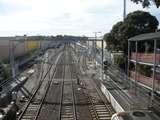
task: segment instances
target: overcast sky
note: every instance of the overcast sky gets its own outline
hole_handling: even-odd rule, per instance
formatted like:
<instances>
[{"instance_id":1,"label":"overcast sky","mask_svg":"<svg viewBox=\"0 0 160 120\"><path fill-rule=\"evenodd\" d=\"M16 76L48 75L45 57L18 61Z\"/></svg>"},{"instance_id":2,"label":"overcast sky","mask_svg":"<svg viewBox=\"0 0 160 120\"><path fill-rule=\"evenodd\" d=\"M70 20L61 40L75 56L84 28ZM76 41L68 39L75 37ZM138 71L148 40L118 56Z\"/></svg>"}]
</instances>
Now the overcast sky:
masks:
<instances>
[{"instance_id":1,"label":"overcast sky","mask_svg":"<svg viewBox=\"0 0 160 120\"><path fill-rule=\"evenodd\" d=\"M94 36L93 32L100 31L102 32L101 35L110 31L113 25L118 21L122 20L123 16L123 0L0 0L0 36L4 36L25 35L23 34L32 35L55 35L60 34L65 35L63 34L74 35L81 35ZM137 5L130 2L130 0L127 0L127 13L137 10L142 10L141 5ZM153 7L148 8L150 9L142 9L150 12L157 17L160 22L160 9Z\"/></svg>"}]
</instances>

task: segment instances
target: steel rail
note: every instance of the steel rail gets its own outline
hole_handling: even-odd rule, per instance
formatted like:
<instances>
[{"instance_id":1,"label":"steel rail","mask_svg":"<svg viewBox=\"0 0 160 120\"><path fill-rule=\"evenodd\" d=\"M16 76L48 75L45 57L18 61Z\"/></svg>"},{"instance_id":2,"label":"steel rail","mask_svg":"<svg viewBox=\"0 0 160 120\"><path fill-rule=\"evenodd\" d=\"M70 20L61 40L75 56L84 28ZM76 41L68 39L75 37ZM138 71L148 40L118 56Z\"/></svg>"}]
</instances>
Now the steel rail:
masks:
<instances>
[{"instance_id":1,"label":"steel rail","mask_svg":"<svg viewBox=\"0 0 160 120\"><path fill-rule=\"evenodd\" d=\"M11 78L4 80L1 82L0 83L0 87L3 87L12 82L14 82L14 79L18 80L18 76L20 76L20 73L16 75L15 78ZM28 79L32 74L28 75L27 76ZM31 67L30 66L30 68L31 68Z\"/></svg>"},{"instance_id":2,"label":"steel rail","mask_svg":"<svg viewBox=\"0 0 160 120\"><path fill-rule=\"evenodd\" d=\"M44 68L43 70L44 66L45 63L41 62L41 66L40 71L41 69L40 74L41 72L40 77L40 81L42 79L44 72ZM43 56L44 58L45 53Z\"/></svg>"},{"instance_id":3,"label":"steel rail","mask_svg":"<svg viewBox=\"0 0 160 120\"><path fill-rule=\"evenodd\" d=\"M40 105L38 109L35 117L34 120L37 120L39 116L41 109L43 105L44 101L45 100L50 87L56 72L57 68L56 65L50 80L48 81L47 88L41 101Z\"/></svg>"},{"instance_id":4,"label":"steel rail","mask_svg":"<svg viewBox=\"0 0 160 120\"><path fill-rule=\"evenodd\" d=\"M0 87L2 87L9 83L9 82L13 82L14 78L12 77L9 78L4 80L0 82ZM26 70L26 69L24 70L20 73L16 74L15 79L19 77L17 76L21 76L19 75ZM33 65L29 66L31 67L27 67L28 70L28 68L32 68Z\"/></svg>"},{"instance_id":5,"label":"steel rail","mask_svg":"<svg viewBox=\"0 0 160 120\"><path fill-rule=\"evenodd\" d=\"M64 86L65 72L65 65L63 65L63 72L64 70L63 75L62 81L63 80L61 84L61 92L60 96L61 94L60 99L60 103L58 116L59 120L61 120L61 114L62 110L63 98L63 94Z\"/></svg>"},{"instance_id":6,"label":"steel rail","mask_svg":"<svg viewBox=\"0 0 160 120\"><path fill-rule=\"evenodd\" d=\"M94 113L95 117L96 120L99 120L98 114L95 109L94 105L94 101L93 103L91 96L88 95L90 94L86 94L84 93L88 99L91 104L92 109ZM86 88L86 83L82 82L84 87ZM91 115L92 117L92 112L90 110Z\"/></svg>"},{"instance_id":7,"label":"steel rail","mask_svg":"<svg viewBox=\"0 0 160 120\"><path fill-rule=\"evenodd\" d=\"M51 79L50 79L50 71L51 71L51 69L54 63L51 65L49 69L47 68L48 71L47 72L46 74L49 74L49 80L47 85L48 86L45 92L45 94L43 95L43 98L41 99L40 105L35 106L38 108L36 109L36 113L34 113L33 115L32 114L26 113L26 114L29 114L29 116L28 115L25 116L25 113L24 113L24 117L27 117L28 116L28 117L32 117L32 119L34 119L34 120L38 118L41 109L44 101L48 92L48 89L50 88L50 84L52 81L55 74L57 67L59 61L56 62L56 66L53 73ZM30 107L32 107L34 104L32 105L32 104L30 104L31 106ZM22 119L25 119L25 118L23 118L23 116L22 116ZM26 112L27 112L27 109L26 109ZM35 117L34 117L34 114L35 114ZM58 58L57 60L60 59ZM44 78L45 79L45 77ZM29 107L29 106L28 106ZM29 109L29 108L28 109Z\"/></svg>"},{"instance_id":8,"label":"steel rail","mask_svg":"<svg viewBox=\"0 0 160 120\"><path fill-rule=\"evenodd\" d=\"M63 105L64 97L64 92L63 94L64 90L64 86L65 72L66 69L65 69L67 65L70 69L69 70L71 77L71 82L70 80L71 84L70 82L71 88L72 93L71 91L72 97L72 107L71 108L72 112L70 114L74 113L73 114L73 119L76 120L77 120L76 110L75 103L75 97L73 84L72 73L72 67L71 69L72 65L73 64L67 63L68 64L65 63L61 65L64 65L64 72L63 76L64 74L63 79L61 93L60 105L59 116L59 120L63 119L63 117L64 114L62 114L63 106L64 108L65 110L65 107ZM68 119L71 119L72 118L70 115ZM66 58L65 56L65 60L66 62ZM67 117L64 118L65 119L67 119ZM71 56L68 57L71 58ZM65 55L66 57L66 54Z\"/></svg>"},{"instance_id":9,"label":"steel rail","mask_svg":"<svg viewBox=\"0 0 160 120\"><path fill-rule=\"evenodd\" d=\"M50 77L50 73L48 77L49 77L49 81L48 80L47 89L46 89L45 93L41 101L36 113L35 117L33 118L33 120L37 120L39 116L50 87L50 88L51 84L53 81L57 71L59 63L61 62L61 59L58 61L51 77ZM52 56L53 57L53 56ZM50 70L51 71L51 70ZM52 73L52 72L51 73Z\"/></svg>"},{"instance_id":10,"label":"steel rail","mask_svg":"<svg viewBox=\"0 0 160 120\"><path fill-rule=\"evenodd\" d=\"M21 120L23 116L27 110L33 99L36 95L41 86L47 75L51 69L53 65L53 64L49 66L49 69L44 76L40 81L39 84L33 94L25 107L23 111L20 115L18 119L19 120Z\"/></svg>"},{"instance_id":11,"label":"steel rail","mask_svg":"<svg viewBox=\"0 0 160 120\"><path fill-rule=\"evenodd\" d=\"M133 104L134 102L133 99L130 98L125 92L123 92L123 89L119 87L119 85L117 85L117 83L113 80L113 78L115 76L111 75L111 74L115 74L110 71L111 74L110 75L111 75L111 79L112 79L113 84L111 84L112 87L116 87L116 92L117 94L120 94L121 97L124 101L128 102L128 104ZM113 84L114 84L114 85Z\"/></svg>"},{"instance_id":12,"label":"steel rail","mask_svg":"<svg viewBox=\"0 0 160 120\"><path fill-rule=\"evenodd\" d=\"M74 85L73 80L73 73L72 75L73 69L73 63L70 67L71 77L71 82L72 90L72 94L73 108L74 116L74 120L77 120L77 114L75 101L76 95L75 97L74 87L73 83ZM73 60L72 59L72 61L73 61Z\"/></svg>"},{"instance_id":13,"label":"steel rail","mask_svg":"<svg viewBox=\"0 0 160 120\"><path fill-rule=\"evenodd\" d=\"M92 82L91 84L93 85L94 84L96 90L103 103L106 107L107 109L110 113L111 115L113 111L112 112L104 101L104 99L102 95L102 93L100 93L100 91L96 84ZM108 103L109 103L109 102L108 101Z\"/></svg>"},{"instance_id":14,"label":"steel rail","mask_svg":"<svg viewBox=\"0 0 160 120\"><path fill-rule=\"evenodd\" d=\"M94 86L95 89L98 96L102 101L102 103L101 104L97 104L95 103L93 98L88 94L86 94L84 93L88 99L90 104L91 104L90 109L89 108L92 118L93 116L93 119L99 120L103 117L100 116L105 115L103 116L107 115L109 116L107 117L111 117L112 113L116 112L112 110L114 109L111 110L112 106L109 104L107 105L104 100L104 98L103 98L101 93L100 93L99 89L96 85L95 82L93 85L93 81L91 82L92 86ZM101 111L102 110L106 111L105 112L110 112L106 114L104 113L103 114L101 113L99 114L96 108L96 106L99 106L97 105L102 106L102 109L101 108L100 106ZM84 87L86 87L86 83L84 81L80 81L83 83ZM106 120L111 119L109 118ZM87 92L89 93L88 90Z\"/></svg>"},{"instance_id":15,"label":"steel rail","mask_svg":"<svg viewBox=\"0 0 160 120\"><path fill-rule=\"evenodd\" d=\"M0 82L0 87L2 87L9 83L9 82L13 82L13 80L14 78L12 77L2 81L2 82ZM18 77L21 73L16 74L15 79L17 79ZM59 51L59 54L63 50ZM29 67L30 68L34 65L32 65ZM25 70L22 71L23 73ZM28 77L30 77L30 75ZM41 77L41 79L43 78ZM55 56L58 54L58 53ZM28 67L27 67L28 68ZM43 72L42 72L43 73Z\"/></svg>"}]
</instances>

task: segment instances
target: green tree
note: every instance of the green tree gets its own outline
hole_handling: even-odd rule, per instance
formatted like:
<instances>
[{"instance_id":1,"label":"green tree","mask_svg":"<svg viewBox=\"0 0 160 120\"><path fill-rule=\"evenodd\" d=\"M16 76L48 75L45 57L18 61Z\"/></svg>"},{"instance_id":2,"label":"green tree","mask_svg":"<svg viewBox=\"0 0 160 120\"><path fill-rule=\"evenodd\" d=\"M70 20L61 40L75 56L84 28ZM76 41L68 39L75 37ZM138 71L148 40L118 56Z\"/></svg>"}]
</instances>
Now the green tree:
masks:
<instances>
[{"instance_id":1,"label":"green tree","mask_svg":"<svg viewBox=\"0 0 160 120\"><path fill-rule=\"evenodd\" d=\"M159 23L155 16L152 16L150 13L142 11L135 11L135 12L128 14L124 21L123 22L119 22L115 24L112 28L112 29L109 33L104 36L104 40L105 40L108 46L113 46L112 49L115 50L120 50L124 51L125 54L127 54L128 39L131 37L132 37L139 34L147 33L151 32L155 32L155 30L157 30ZM108 49L110 49L109 47Z\"/></svg>"},{"instance_id":2,"label":"green tree","mask_svg":"<svg viewBox=\"0 0 160 120\"><path fill-rule=\"evenodd\" d=\"M153 2L157 7L158 9L160 5L160 0L132 0L130 1L134 1L132 2L139 4L137 3L142 3L143 8L144 7L149 7Z\"/></svg>"},{"instance_id":3,"label":"green tree","mask_svg":"<svg viewBox=\"0 0 160 120\"><path fill-rule=\"evenodd\" d=\"M8 79L11 75L11 70L9 65L8 64L4 64L1 60L0 62L1 70L2 71L1 76L3 79ZM0 82L1 82L1 81L0 80Z\"/></svg>"},{"instance_id":4,"label":"green tree","mask_svg":"<svg viewBox=\"0 0 160 120\"><path fill-rule=\"evenodd\" d=\"M125 60L124 56L120 55L118 57L117 55L114 59L116 65L120 68L124 70L125 68Z\"/></svg>"},{"instance_id":5,"label":"green tree","mask_svg":"<svg viewBox=\"0 0 160 120\"><path fill-rule=\"evenodd\" d=\"M123 22L119 22L115 24L112 28L111 32L110 33L106 33L104 36L104 40L106 41L108 50L114 51L112 50L116 51L121 50L120 46L119 41L120 34L117 34L121 32L119 30L121 29L118 29L122 26Z\"/></svg>"}]
</instances>

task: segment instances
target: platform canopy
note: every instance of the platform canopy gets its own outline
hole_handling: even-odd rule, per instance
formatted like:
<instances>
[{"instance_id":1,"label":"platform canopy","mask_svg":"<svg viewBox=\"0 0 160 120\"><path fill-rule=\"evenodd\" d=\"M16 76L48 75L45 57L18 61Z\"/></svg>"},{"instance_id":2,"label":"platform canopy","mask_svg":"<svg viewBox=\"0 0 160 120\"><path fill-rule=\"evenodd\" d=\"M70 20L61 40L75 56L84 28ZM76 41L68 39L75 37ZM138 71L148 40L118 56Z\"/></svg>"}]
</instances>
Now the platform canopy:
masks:
<instances>
[{"instance_id":1,"label":"platform canopy","mask_svg":"<svg viewBox=\"0 0 160 120\"><path fill-rule=\"evenodd\" d=\"M133 37L127 40L132 41L139 41L148 40L152 40L157 39L155 40L160 40L160 32L155 32L153 33L141 34Z\"/></svg>"}]
</instances>

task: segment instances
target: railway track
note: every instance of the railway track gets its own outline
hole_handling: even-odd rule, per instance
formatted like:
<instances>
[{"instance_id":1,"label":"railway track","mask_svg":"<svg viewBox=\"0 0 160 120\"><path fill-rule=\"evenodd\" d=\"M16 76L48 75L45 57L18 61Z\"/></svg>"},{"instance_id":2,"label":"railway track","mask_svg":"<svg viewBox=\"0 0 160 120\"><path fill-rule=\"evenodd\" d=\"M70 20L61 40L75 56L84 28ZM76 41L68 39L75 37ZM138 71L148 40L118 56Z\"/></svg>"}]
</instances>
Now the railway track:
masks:
<instances>
[{"instance_id":1,"label":"railway track","mask_svg":"<svg viewBox=\"0 0 160 120\"><path fill-rule=\"evenodd\" d=\"M56 60L56 64L54 68L53 65L54 67L54 63L49 66L48 65L47 71L44 75L44 77L42 77L43 75L40 76L41 79L39 84L35 91L34 92L30 99L27 103L23 110L23 111L18 118L18 120L37 120L38 117L41 109L43 105L43 103L46 97L48 91L50 87L51 83L53 80L53 78L55 74L57 62ZM40 89L43 85L43 83L46 79L48 74L49 78L49 79L46 84L46 88L43 95L40 99L37 100L36 97L39 93ZM50 78L50 74L52 74L51 76ZM44 71L41 72L44 73ZM58 57L57 60L59 59Z\"/></svg>"},{"instance_id":2,"label":"railway track","mask_svg":"<svg viewBox=\"0 0 160 120\"><path fill-rule=\"evenodd\" d=\"M94 82L93 80L80 80L81 84L82 82L82 87L81 87L83 90L83 95L87 96L85 97L87 98L89 111L91 115L91 119L94 120L110 120L113 113L114 114L115 112L112 106L106 99L103 95L99 88L97 86ZM80 72L75 72L78 73ZM82 64L83 66L83 63Z\"/></svg>"},{"instance_id":3,"label":"railway track","mask_svg":"<svg viewBox=\"0 0 160 120\"><path fill-rule=\"evenodd\" d=\"M150 101L149 100L147 104L146 102L147 105L148 103L148 106L147 107L142 104L130 96L128 95L124 92L123 93L123 88L126 88L124 87L124 83L122 83L122 79L123 81L124 79L124 73L120 73L122 72L119 70L117 70L113 67L115 66L110 66L112 67L109 67L107 72L111 78L113 82L108 85L112 87L110 88L116 88L116 91L114 91L114 94L118 94L114 96L120 95L118 96L120 97L116 99L121 99L120 101L123 106L124 108L125 106L125 109L131 110L142 109L146 108L150 105ZM125 86L129 85L128 89L132 89L130 88L133 87L132 90L133 88L138 91L138 92L134 94L138 94L138 95L143 97L146 99L143 99L145 103L150 97L149 93L151 92L150 90L138 84L137 85L136 87L131 84L135 84L134 81L130 81L130 83L126 84L125 82ZM154 103L157 104L157 108L156 106L157 109L159 104L158 100L159 102L158 98L156 101L156 95L154 96L155 98ZM117 83L117 78L119 78L118 81ZM129 79L128 77L127 79ZM122 84L123 84L122 86L121 84ZM119 84L120 82L120 85ZM124 101L126 102L123 102Z\"/></svg>"},{"instance_id":4,"label":"railway track","mask_svg":"<svg viewBox=\"0 0 160 120\"><path fill-rule=\"evenodd\" d=\"M13 82L15 82L15 80L19 81L21 77L25 76L27 78L31 77L32 73L30 74L26 73L23 75L17 74L15 78L11 78L7 79L0 83L0 88L3 88L8 85L12 83ZM34 67L29 68L32 69Z\"/></svg>"},{"instance_id":5,"label":"railway track","mask_svg":"<svg viewBox=\"0 0 160 120\"><path fill-rule=\"evenodd\" d=\"M31 69L34 69L33 65L29 67L29 69L24 70L20 73L19 73L14 77L16 78L11 78L7 79L0 83L0 88L4 88L8 85L9 85L13 82L15 82L19 84L21 81L22 83L21 79L22 77L26 77L26 79L29 79L32 75L34 73L28 73L27 71ZM41 73L39 73L41 77L40 76L41 81L44 73L44 70L42 69L44 65L44 63L42 63L41 65L41 69L40 67L41 71L40 69Z\"/></svg>"},{"instance_id":6,"label":"railway track","mask_svg":"<svg viewBox=\"0 0 160 120\"><path fill-rule=\"evenodd\" d=\"M116 94L120 96L116 99L121 99L121 101L125 101L125 102L124 106L129 110L130 110L132 106L136 106L135 103L135 101L128 95L124 92L123 91L124 87L120 87L118 83L117 82L116 80L115 82L116 77L115 79L115 75L117 75L114 71L110 69L108 72L108 73L112 80L111 81L109 85L111 89L115 89L114 93L112 94ZM117 76L117 78L122 79L120 76L121 75Z\"/></svg>"},{"instance_id":7,"label":"railway track","mask_svg":"<svg viewBox=\"0 0 160 120\"><path fill-rule=\"evenodd\" d=\"M75 98L74 88L72 74L72 65L70 62L69 64L65 64L64 70L64 74L65 73L63 77L62 88L61 92L60 107L59 116L59 120L77 120L77 115L76 111ZM67 57L66 56L66 60L68 58L68 59L72 57ZM67 76L70 80L67 81L66 77L67 79ZM72 63L72 60L71 61Z\"/></svg>"},{"instance_id":8,"label":"railway track","mask_svg":"<svg viewBox=\"0 0 160 120\"><path fill-rule=\"evenodd\" d=\"M58 120L84 120L82 119L89 120L91 119L96 120L110 120L111 116L114 112L114 111L112 107L109 103L104 100L104 97L101 92L91 80L86 82L87 81L82 80L83 82L83 86L75 84L77 76L76 63L73 62L73 59L70 53L69 49L66 48L63 53L63 55L57 64L57 67L54 68L50 65L47 72L43 71L44 76L42 75L40 84L32 96L23 110L22 114L19 116L18 120L51 120L49 119ZM36 95L41 87L43 83L43 81L47 81L46 77L48 76L49 77L43 95L41 99L36 100ZM82 115L81 112L85 112ZM88 115L84 115L86 114L86 111ZM77 101L77 100L81 100L82 101ZM90 89L91 86L92 89ZM83 109L84 111L81 110ZM89 88L88 87L89 84Z\"/></svg>"},{"instance_id":9,"label":"railway track","mask_svg":"<svg viewBox=\"0 0 160 120\"><path fill-rule=\"evenodd\" d=\"M111 105L106 99L103 95L100 90L93 81L90 80L89 84L95 88L93 89L85 89L84 92L84 93L88 99L89 110L92 118L94 120L110 120L113 113L114 114L115 112L112 106ZM84 88L88 88L87 87L87 84L83 81L81 79Z\"/></svg>"}]
</instances>

